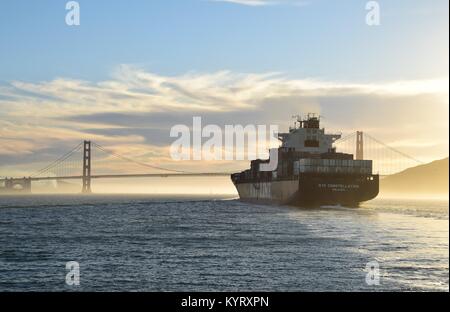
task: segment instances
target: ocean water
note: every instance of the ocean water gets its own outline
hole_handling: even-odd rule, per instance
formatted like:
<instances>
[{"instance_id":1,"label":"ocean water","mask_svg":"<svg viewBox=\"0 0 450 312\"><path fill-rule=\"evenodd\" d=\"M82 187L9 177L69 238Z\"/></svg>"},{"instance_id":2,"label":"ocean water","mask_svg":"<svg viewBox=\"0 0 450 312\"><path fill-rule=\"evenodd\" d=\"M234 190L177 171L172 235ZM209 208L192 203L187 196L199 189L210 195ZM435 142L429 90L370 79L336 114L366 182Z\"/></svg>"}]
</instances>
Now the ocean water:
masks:
<instances>
[{"instance_id":1,"label":"ocean water","mask_svg":"<svg viewBox=\"0 0 450 312\"><path fill-rule=\"evenodd\" d=\"M133 195L114 195L70 196L52 196L0 197L0 291L449 291L449 235L448 200L378 199L362 204L361 208L325 207L312 209L248 204L224 197L202 197ZM80 286L66 285L67 261L77 261L80 266ZM379 265L379 286L365 280L368 273L366 266L370 262Z\"/></svg>"}]
</instances>

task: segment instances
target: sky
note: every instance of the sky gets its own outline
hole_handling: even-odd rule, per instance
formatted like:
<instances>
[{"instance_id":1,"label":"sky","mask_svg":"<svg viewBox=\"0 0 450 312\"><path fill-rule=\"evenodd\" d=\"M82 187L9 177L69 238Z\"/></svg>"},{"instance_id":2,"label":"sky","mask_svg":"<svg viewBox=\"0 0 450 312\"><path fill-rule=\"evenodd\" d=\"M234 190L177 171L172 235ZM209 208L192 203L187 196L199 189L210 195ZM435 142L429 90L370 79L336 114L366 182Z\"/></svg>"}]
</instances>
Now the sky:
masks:
<instances>
[{"instance_id":1,"label":"sky","mask_svg":"<svg viewBox=\"0 0 450 312\"><path fill-rule=\"evenodd\" d=\"M448 107L449 29L447 0L380 0L380 26L366 25L366 0L337 1L325 0L154 0L114 1L98 0L80 1L80 26L68 26L65 22L67 1L53 0L26 1L6 0L0 3L0 175L25 175L63 154L84 139L91 139L117 152L144 162L178 168L200 169L237 168L234 162L173 162L168 153L168 147L174 140L168 135L175 124L192 125L192 116L201 116L206 124L277 124L286 131L292 115L313 112L323 115L323 126L346 133L361 130L425 162L448 156Z\"/></svg>"}]
</instances>

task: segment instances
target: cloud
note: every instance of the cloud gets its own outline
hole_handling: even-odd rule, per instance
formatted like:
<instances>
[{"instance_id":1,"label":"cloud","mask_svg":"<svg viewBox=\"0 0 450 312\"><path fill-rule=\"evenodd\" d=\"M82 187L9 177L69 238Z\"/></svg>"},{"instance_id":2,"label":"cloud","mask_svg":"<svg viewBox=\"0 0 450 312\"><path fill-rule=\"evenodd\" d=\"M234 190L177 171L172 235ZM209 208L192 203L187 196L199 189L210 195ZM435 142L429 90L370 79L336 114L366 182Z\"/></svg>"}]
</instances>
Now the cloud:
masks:
<instances>
[{"instance_id":1,"label":"cloud","mask_svg":"<svg viewBox=\"0 0 450 312\"><path fill-rule=\"evenodd\" d=\"M228 71L220 71L212 73L197 73L193 72L178 76L168 76L158 75L122 64L114 73L112 80L95 83L61 78L46 82L32 83L13 81L10 87L3 87L0 91L3 112L11 116L16 115L34 117L72 116L81 112L94 113L117 112L170 112L187 111L220 112L255 109L263 99L271 98L303 96L315 97L368 94L382 96L413 96L423 94L448 94L448 79L396 81L392 82L364 84L306 79L288 79L279 73L254 74L250 73L235 73Z\"/></svg>"},{"instance_id":2,"label":"cloud","mask_svg":"<svg viewBox=\"0 0 450 312\"><path fill-rule=\"evenodd\" d=\"M174 139L169 136L171 126L178 124L192 125L192 116L202 116L205 124L279 124L281 129L286 131L291 115L315 112L322 114L326 127L338 131L348 132L358 129L365 129L383 141L395 143L402 142L403 150L418 156L437 158L448 149L448 78L370 83L359 83L313 79L290 79L279 73L239 73L228 71L205 73L192 72L175 76L162 75L125 65L117 67L110 80L94 82L63 78L35 83L16 81L0 86L0 162L4 164L33 161L41 163L59 156L84 139L90 139L129 156L135 153L140 161L170 163L168 156L168 147Z\"/></svg>"}]
</instances>

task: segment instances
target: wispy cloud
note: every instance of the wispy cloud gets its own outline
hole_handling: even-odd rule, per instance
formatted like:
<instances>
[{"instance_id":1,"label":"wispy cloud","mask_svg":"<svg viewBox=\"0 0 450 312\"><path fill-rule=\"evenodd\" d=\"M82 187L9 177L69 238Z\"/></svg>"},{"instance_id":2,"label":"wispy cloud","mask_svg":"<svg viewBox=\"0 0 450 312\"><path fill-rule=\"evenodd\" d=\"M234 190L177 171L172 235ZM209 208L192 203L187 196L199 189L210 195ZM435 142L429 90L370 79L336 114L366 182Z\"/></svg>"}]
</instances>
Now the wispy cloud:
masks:
<instances>
[{"instance_id":1,"label":"wispy cloud","mask_svg":"<svg viewBox=\"0 0 450 312\"><path fill-rule=\"evenodd\" d=\"M238 73L227 71L208 73L193 72L175 76L160 75L122 64L108 81L92 82L63 78L36 83L13 81L8 85L0 87L0 156L33 154L38 155L41 150L59 146L62 152L86 137L103 143L124 154L135 153L143 161L168 161L168 147L172 141L169 135L170 128L178 123L191 124L193 115L201 115L207 123L224 124L261 124L278 123L282 130L292 114L318 112L325 116L326 127L341 130L365 129L382 137L397 141L407 142L412 153L425 151L424 143L441 142L446 139L448 127L448 78L376 83L356 83L307 79L289 79L280 73ZM10 156L7 161L14 162L18 159Z\"/></svg>"}]
</instances>

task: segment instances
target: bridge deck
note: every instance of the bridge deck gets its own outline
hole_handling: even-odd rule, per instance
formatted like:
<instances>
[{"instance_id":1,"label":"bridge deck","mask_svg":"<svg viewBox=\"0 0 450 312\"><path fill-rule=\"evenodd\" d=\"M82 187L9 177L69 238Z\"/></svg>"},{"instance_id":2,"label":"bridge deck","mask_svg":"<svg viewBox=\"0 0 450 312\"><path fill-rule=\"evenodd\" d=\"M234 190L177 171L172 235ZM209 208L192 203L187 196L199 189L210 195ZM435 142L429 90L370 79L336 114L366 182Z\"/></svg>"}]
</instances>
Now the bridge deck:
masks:
<instances>
[{"instance_id":1,"label":"bridge deck","mask_svg":"<svg viewBox=\"0 0 450 312\"><path fill-rule=\"evenodd\" d=\"M90 178L93 179L119 178L135 178L156 177L161 177L165 178L172 177L193 177L216 176L230 176L232 173L173 173L169 174L115 174L95 175L91 175ZM37 181L60 180L68 180L83 179L83 176L79 175L75 176L66 176L50 177L52 176L44 177L17 178L13 178L13 180L19 180L28 179L31 181ZM6 181L6 179L0 179L0 182Z\"/></svg>"}]
</instances>

